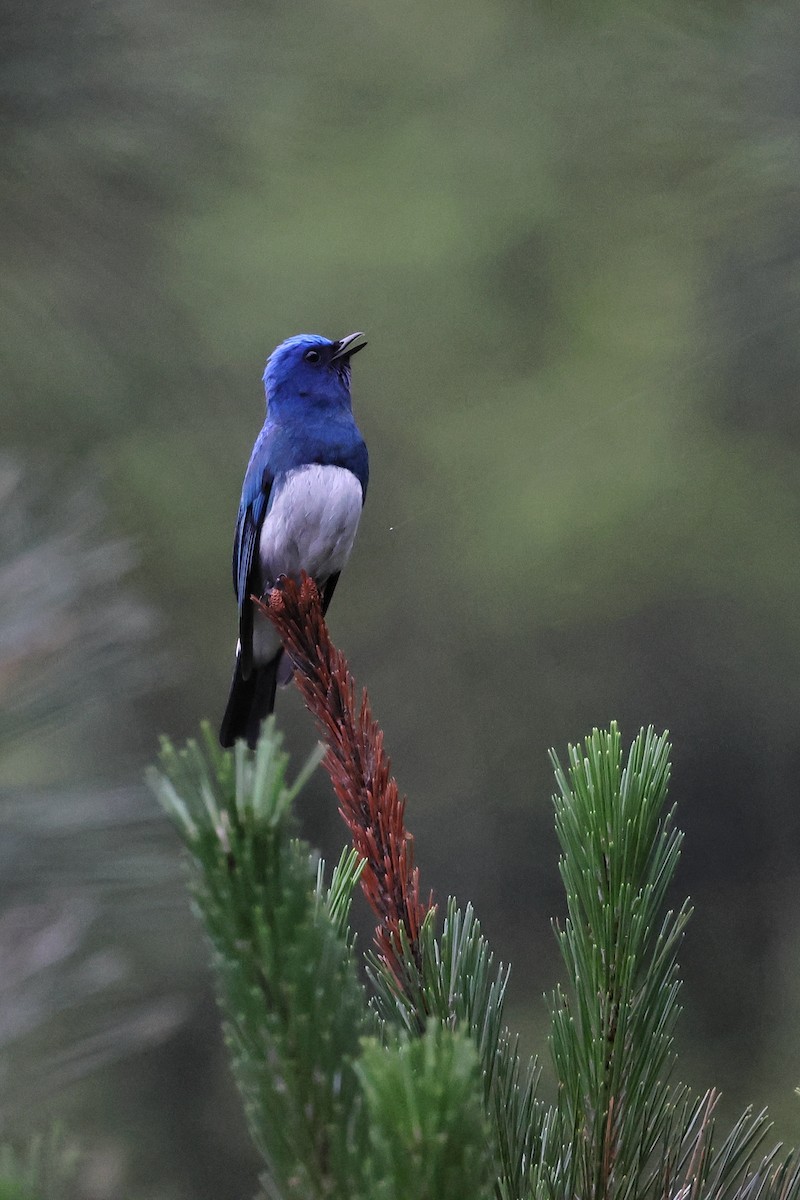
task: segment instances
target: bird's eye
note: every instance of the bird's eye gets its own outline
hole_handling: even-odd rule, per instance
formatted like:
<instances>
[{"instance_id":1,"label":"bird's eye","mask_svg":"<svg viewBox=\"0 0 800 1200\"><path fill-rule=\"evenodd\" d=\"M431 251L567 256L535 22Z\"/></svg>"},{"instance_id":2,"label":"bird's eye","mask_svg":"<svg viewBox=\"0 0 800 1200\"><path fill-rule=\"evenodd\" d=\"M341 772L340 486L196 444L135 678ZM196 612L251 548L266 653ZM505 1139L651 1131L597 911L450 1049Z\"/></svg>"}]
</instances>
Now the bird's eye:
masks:
<instances>
[{"instance_id":1,"label":"bird's eye","mask_svg":"<svg viewBox=\"0 0 800 1200\"><path fill-rule=\"evenodd\" d=\"M304 355L305 360L311 363L316 363L320 360L320 355L318 351L313 349L309 349Z\"/></svg>"}]
</instances>

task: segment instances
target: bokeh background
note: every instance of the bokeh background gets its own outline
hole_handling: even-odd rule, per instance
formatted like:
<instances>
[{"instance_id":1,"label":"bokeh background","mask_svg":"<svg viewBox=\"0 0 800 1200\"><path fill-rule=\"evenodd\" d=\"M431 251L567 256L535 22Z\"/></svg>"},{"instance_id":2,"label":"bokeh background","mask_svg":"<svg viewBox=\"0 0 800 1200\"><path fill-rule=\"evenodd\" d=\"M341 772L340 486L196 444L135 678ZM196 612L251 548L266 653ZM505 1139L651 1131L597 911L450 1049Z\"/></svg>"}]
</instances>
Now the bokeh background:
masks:
<instances>
[{"instance_id":1,"label":"bokeh background","mask_svg":"<svg viewBox=\"0 0 800 1200\"><path fill-rule=\"evenodd\" d=\"M509 1016L531 1050L545 1050L547 992L561 976L549 920L562 912L546 753L617 717L627 738L651 721L675 737L674 795L687 839L676 891L697 904L685 948L680 1074L696 1087L721 1086L726 1120L748 1103L771 1105L780 1138L800 1141L800 837L798 711L800 451L800 9L796 3L438 0L257 3L252 0L7 0L0 8L0 312L2 452L0 463L0 962L0 1134L19 1137L59 1116L85 1148L81 1188L89 1199L228 1200L252 1194L256 1173L226 1069L202 942L185 898L176 840L140 780L162 731L181 739L225 706L235 628L228 558L243 468L262 418L261 369L268 350L295 331L368 332L370 348L354 362L355 409L371 450L372 482L356 550L331 609L332 630L372 695L408 804L424 885L474 901L499 958L514 963ZM344 837L321 775L303 800L304 832L333 857ZM280 697L280 717L297 763L315 741L312 725L293 692Z\"/></svg>"}]
</instances>

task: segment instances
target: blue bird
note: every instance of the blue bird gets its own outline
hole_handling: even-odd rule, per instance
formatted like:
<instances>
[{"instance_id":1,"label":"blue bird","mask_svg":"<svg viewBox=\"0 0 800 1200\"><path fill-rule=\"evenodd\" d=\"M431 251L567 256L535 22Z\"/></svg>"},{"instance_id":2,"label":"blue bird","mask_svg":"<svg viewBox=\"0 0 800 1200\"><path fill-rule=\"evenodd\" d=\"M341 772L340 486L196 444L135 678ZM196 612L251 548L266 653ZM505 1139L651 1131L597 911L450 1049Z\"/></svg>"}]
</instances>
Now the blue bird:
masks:
<instances>
[{"instance_id":1,"label":"blue bird","mask_svg":"<svg viewBox=\"0 0 800 1200\"><path fill-rule=\"evenodd\" d=\"M258 740L261 722L273 710L277 683L288 683L293 672L272 622L256 609L249 597L266 593L283 576L297 577L304 569L317 583L325 612L353 546L368 484L368 452L352 413L350 390L350 358L367 344L363 333L357 332L333 342L319 335L302 334L286 340L270 354L265 370L266 420L254 446L244 480L233 546L233 581L239 609L239 636L233 681L220 732L220 743L226 748L242 737L252 749Z\"/></svg>"}]
</instances>

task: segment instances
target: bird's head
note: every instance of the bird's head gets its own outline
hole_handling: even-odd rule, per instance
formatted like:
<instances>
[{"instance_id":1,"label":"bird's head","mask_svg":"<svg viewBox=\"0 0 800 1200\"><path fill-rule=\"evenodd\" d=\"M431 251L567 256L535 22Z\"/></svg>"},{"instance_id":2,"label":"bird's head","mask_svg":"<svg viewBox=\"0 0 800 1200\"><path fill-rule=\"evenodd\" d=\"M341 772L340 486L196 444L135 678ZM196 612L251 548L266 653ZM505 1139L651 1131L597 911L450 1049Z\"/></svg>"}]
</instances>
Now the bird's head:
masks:
<instances>
[{"instance_id":1,"label":"bird's head","mask_svg":"<svg viewBox=\"0 0 800 1200\"><path fill-rule=\"evenodd\" d=\"M296 407L350 407L350 358L367 344L363 333L357 332L333 341L319 335L303 334L289 338L274 350L267 361L264 378L268 406L271 411Z\"/></svg>"}]
</instances>

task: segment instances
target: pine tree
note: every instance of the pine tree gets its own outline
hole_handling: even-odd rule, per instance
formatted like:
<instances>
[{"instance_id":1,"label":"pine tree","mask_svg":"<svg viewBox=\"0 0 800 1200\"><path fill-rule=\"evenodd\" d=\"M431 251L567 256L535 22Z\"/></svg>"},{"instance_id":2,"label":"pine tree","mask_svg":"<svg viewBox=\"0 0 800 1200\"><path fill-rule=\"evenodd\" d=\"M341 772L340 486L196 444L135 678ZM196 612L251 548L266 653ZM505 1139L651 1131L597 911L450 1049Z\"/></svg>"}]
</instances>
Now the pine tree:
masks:
<instances>
[{"instance_id":1,"label":"pine tree","mask_svg":"<svg viewBox=\"0 0 800 1200\"><path fill-rule=\"evenodd\" d=\"M423 899L404 807L365 692L359 702L345 659L330 641L314 585L306 579L273 592L263 604L295 662L297 683L325 739L324 762L353 842L329 876L314 851L296 837L291 803L316 759L289 785L287 759L273 718L266 723L257 751L221 752L209 730L178 752L166 741L152 782L188 849L193 897L211 943L226 1035L252 1138L263 1159L262 1195L273 1200L336 1198L386 1200L681 1200L800 1200L800 1163L796 1155L764 1147L770 1127L767 1114L747 1111L722 1139L715 1130L716 1090L696 1097L674 1079L673 1035L680 1011L677 955L690 914L689 904L668 911L666 898L683 840L667 802L670 767L668 736L642 729L625 755L616 724L568 750L566 766L554 755L556 821L568 917L556 930L567 976L552 998L550 1047L559 1085L552 1105L539 1097L537 1063L523 1059L502 1015L509 970L497 966L471 906L448 901L440 924L432 898ZM348 917L353 890L359 883L377 918L374 942L361 973Z\"/></svg>"}]
</instances>

